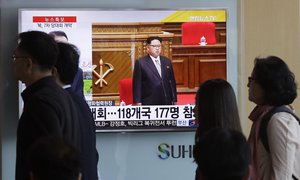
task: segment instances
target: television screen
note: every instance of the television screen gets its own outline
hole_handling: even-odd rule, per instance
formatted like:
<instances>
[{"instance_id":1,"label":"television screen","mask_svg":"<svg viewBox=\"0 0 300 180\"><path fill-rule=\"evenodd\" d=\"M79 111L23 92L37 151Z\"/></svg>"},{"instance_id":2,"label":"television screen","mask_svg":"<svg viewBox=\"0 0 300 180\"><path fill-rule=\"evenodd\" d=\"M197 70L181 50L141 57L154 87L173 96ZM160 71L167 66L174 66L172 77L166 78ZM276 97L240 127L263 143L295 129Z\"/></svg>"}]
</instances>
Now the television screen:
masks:
<instances>
[{"instance_id":1,"label":"television screen","mask_svg":"<svg viewBox=\"0 0 300 180\"><path fill-rule=\"evenodd\" d=\"M62 31L68 36L68 42L77 46L80 51L80 67L83 71L84 95L94 117L97 132L147 131L193 131L197 126L193 111L195 100L195 95L199 84L210 78L227 78L226 21L226 10L222 9L202 10L114 10L107 11L91 9L19 9L19 32L31 30L37 30L47 32ZM176 87L170 92L172 96L176 95L177 101L174 105L140 105L133 104L132 82L134 69L136 60L149 54L146 39L153 36L161 38L161 54L171 60L176 83ZM171 66L166 66L169 71ZM20 84L19 88L25 88Z\"/></svg>"}]
</instances>

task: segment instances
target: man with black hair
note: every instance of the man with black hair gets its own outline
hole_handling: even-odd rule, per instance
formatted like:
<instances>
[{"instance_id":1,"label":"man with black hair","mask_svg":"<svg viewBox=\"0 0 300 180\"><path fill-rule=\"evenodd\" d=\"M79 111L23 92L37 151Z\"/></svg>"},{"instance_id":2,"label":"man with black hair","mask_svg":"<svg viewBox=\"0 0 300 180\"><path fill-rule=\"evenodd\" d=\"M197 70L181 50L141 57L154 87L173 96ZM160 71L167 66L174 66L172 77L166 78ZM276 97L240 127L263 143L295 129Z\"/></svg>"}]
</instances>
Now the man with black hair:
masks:
<instances>
[{"instance_id":1,"label":"man with black hair","mask_svg":"<svg viewBox=\"0 0 300 180\"><path fill-rule=\"evenodd\" d=\"M12 56L14 63L14 73L17 79L25 83L26 89L21 93L24 103L24 108L22 114L18 123L17 136L16 174L16 180L29 180L28 151L34 141L42 137L53 135L67 139L76 147L80 148L81 144L79 138L81 134L79 126L79 122L76 107L73 101L67 92L62 89L55 81L54 77L52 75L52 70L57 60L59 51L57 44L52 37L46 33L38 31L27 31L19 34L18 38L19 42Z\"/></svg>"},{"instance_id":2,"label":"man with black hair","mask_svg":"<svg viewBox=\"0 0 300 180\"><path fill-rule=\"evenodd\" d=\"M160 55L162 46L162 39L159 37L149 37L147 40L147 49L148 55L138 59L135 63L133 75L133 103L136 105L172 105L177 103L176 83L173 70L172 63L168 58Z\"/></svg>"},{"instance_id":3,"label":"man with black hair","mask_svg":"<svg viewBox=\"0 0 300 180\"><path fill-rule=\"evenodd\" d=\"M83 71L78 65L78 70L71 85L72 90L80 96L81 96L85 99L83 89L84 87L83 76ZM56 42L59 42L68 43L69 40L68 37L64 31L52 31L48 34L54 38Z\"/></svg>"},{"instance_id":4,"label":"man with black hair","mask_svg":"<svg viewBox=\"0 0 300 180\"><path fill-rule=\"evenodd\" d=\"M98 154L96 148L96 144L95 125L94 121L93 116L89 107L85 100L80 96L71 88L71 84L73 81L78 69L79 59L79 54L76 46L69 44L58 42L59 54L57 62L53 71L53 75L55 76L57 83L67 91L71 96L76 105L79 116L79 120L81 131L82 133L80 137L81 141L81 145L82 161L82 180L97 180L97 170Z\"/></svg>"}]
</instances>

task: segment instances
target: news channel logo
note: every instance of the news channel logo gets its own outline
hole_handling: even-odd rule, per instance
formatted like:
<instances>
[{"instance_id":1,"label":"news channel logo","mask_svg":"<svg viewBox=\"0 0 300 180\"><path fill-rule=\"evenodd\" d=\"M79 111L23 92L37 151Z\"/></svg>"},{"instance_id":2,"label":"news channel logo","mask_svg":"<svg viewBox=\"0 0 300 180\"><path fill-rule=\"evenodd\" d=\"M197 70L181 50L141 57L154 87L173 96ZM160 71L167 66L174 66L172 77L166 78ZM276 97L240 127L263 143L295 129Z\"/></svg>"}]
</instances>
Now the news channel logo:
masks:
<instances>
[{"instance_id":1,"label":"news channel logo","mask_svg":"<svg viewBox=\"0 0 300 180\"><path fill-rule=\"evenodd\" d=\"M170 159L170 158L174 159L178 159L193 158L193 153L194 145L189 145L179 144L175 145L166 143L160 143L158 146L158 151L157 155L159 159L164 160Z\"/></svg>"}]
</instances>

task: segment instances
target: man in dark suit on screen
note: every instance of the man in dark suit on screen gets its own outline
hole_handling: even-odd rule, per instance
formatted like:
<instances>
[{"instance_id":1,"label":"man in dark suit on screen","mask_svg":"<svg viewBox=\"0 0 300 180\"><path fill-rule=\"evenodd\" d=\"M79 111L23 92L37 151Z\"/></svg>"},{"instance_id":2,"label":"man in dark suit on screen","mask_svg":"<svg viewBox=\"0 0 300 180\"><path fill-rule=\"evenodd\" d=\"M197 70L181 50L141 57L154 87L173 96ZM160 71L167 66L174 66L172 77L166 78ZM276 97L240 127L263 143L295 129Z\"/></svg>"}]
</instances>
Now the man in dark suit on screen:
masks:
<instances>
[{"instance_id":1,"label":"man in dark suit on screen","mask_svg":"<svg viewBox=\"0 0 300 180\"><path fill-rule=\"evenodd\" d=\"M149 37L147 40L147 49L148 55L138 59L135 63L133 75L133 101L135 105L169 105L176 104L177 100L176 85L172 64L170 60L166 57L160 56L162 39L159 37Z\"/></svg>"}]
</instances>

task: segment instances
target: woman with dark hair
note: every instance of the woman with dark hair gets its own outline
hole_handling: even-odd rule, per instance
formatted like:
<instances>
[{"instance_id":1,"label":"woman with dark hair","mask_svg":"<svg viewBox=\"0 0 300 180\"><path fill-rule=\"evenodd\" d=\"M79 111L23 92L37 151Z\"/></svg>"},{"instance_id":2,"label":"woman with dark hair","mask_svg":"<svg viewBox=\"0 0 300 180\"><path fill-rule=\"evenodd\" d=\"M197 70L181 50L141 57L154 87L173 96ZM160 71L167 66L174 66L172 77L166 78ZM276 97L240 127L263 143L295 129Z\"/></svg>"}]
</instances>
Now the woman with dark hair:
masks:
<instances>
[{"instance_id":1,"label":"woman with dark hair","mask_svg":"<svg viewBox=\"0 0 300 180\"><path fill-rule=\"evenodd\" d=\"M270 56L266 58L256 58L254 68L251 75L248 79L249 96L248 97L250 101L254 102L256 106L250 114L249 119L253 121L249 138L252 158L250 173L252 180L277 180L300 179L300 126L296 119L291 113L285 112L276 112L271 115L265 129L262 128L268 113L281 106L292 111L290 104L292 103L297 96L297 87L293 73L289 69L286 63L280 58L274 56ZM266 138L268 142L268 149L263 141L262 130L266 131Z\"/></svg>"},{"instance_id":2,"label":"woman with dark hair","mask_svg":"<svg viewBox=\"0 0 300 180\"><path fill-rule=\"evenodd\" d=\"M226 80L220 79L211 79L206 81L200 85L196 95L196 101L194 110L196 119L199 125L196 131L195 141L197 142L202 134L211 129L216 127L225 128L236 130L242 132L240 122L236 100L236 96L232 87Z\"/></svg>"},{"instance_id":3,"label":"woman with dark hair","mask_svg":"<svg viewBox=\"0 0 300 180\"><path fill-rule=\"evenodd\" d=\"M250 160L250 148L244 135L240 132L235 130L231 130L224 128L214 128L202 135L197 144L195 144L194 151L194 155L195 161L198 165L198 177L195 177L201 180L243 180L247 177L248 173L249 166Z\"/></svg>"},{"instance_id":4,"label":"woman with dark hair","mask_svg":"<svg viewBox=\"0 0 300 180\"><path fill-rule=\"evenodd\" d=\"M226 80L220 79L209 79L200 85L196 95L196 101L194 111L198 127L195 134L195 144L198 144L200 139L202 138L205 133L214 128L224 128L237 131L242 133L240 122L236 100L236 96L232 87ZM197 168L196 173L196 180L198 180L200 176L199 174L201 169ZM194 150L194 157L197 157L197 152Z\"/></svg>"}]
</instances>

